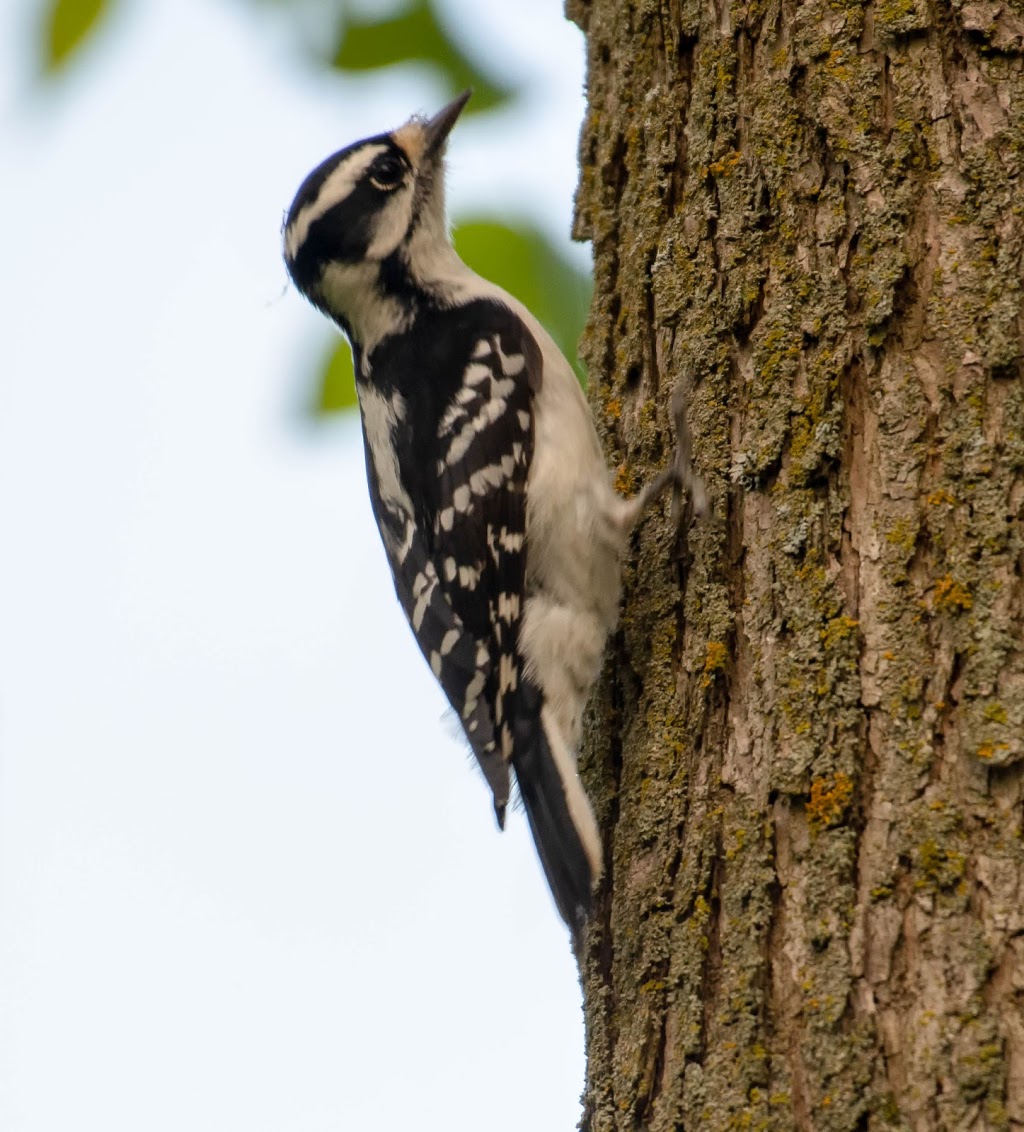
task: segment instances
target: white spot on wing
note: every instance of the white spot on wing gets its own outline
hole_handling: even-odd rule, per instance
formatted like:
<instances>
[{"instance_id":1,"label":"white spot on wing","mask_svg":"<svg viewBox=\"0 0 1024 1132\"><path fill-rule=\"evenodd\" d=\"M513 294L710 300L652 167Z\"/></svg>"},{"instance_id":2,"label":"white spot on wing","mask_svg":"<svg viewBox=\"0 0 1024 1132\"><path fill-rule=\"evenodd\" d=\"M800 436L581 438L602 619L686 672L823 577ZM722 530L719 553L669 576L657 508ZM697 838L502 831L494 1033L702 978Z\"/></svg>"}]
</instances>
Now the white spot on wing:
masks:
<instances>
[{"instance_id":1,"label":"white spot on wing","mask_svg":"<svg viewBox=\"0 0 1024 1132\"><path fill-rule=\"evenodd\" d=\"M492 371L490 366L475 362L467 367L464 376L464 384L469 387L473 387L478 386L488 381L492 378Z\"/></svg>"},{"instance_id":2,"label":"white spot on wing","mask_svg":"<svg viewBox=\"0 0 1024 1132\"><path fill-rule=\"evenodd\" d=\"M499 704L501 696L517 688L518 678L518 672L513 657L503 654L500 659L499 670Z\"/></svg>"},{"instance_id":3,"label":"white spot on wing","mask_svg":"<svg viewBox=\"0 0 1024 1132\"><path fill-rule=\"evenodd\" d=\"M505 527L503 527L497 539L498 546L507 551L512 552L518 552L523 548L524 537L521 532L511 532Z\"/></svg>"},{"instance_id":4,"label":"white spot on wing","mask_svg":"<svg viewBox=\"0 0 1024 1132\"><path fill-rule=\"evenodd\" d=\"M478 647L477 662L478 666L477 670L467 686L463 714L463 719L468 719L474 712L485 682L485 671L480 660L480 651Z\"/></svg>"},{"instance_id":5,"label":"white spot on wing","mask_svg":"<svg viewBox=\"0 0 1024 1132\"><path fill-rule=\"evenodd\" d=\"M525 356L521 354L516 354L506 355L501 351L499 346L497 350L500 361L501 370L505 374L511 376L519 374L523 369L525 365Z\"/></svg>"},{"instance_id":6,"label":"white spot on wing","mask_svg":"<svg viewBox=\"0 0 1024 1132\"><path fill-rule=\"evenodd\" d=\"M435 585L432 581L418 598L411 619L413 628L416 633L420 631L426 610L429 605L434 593Z\"/></svg>"},{"instance_id":7,"label":"white spot on wing","mask_svg":"<svg viewBox=\"0 0 1024 1132\"><path fill-rule=\"evenodd\" d=\"M480 408L477 414L469 419L452 441L444 459L450 468L457 465L464 455L475 437L500 418L506 412L507 403L504 396L512 391L512 382L493 383L490 397Z\"/></svg>"},{"instance_id":8,"label":"white spot on wing","mask_svg":"<svg viewBox=\"0 0 1024 1132\"><path fill-rule=\"evenodd\" d=\"M519 617L520 610L520 599L518 594L512 594L500 593L498 600L498 616L505 621L510 623Z\"/></svg>"},{"instance_id":9,"label":"white spot on wing","mask_svg":"<svg viewBox=\"0 0 1024 1132\"><path fill-rule=\"evenodd\" d=\"M473 474L470 478L469 487L473 494L479 496L486 495L491 489L503 486L507 478L501 465L488 465ZM510 473L515 464L510 461Z\"/></svg>"}]
</instances>

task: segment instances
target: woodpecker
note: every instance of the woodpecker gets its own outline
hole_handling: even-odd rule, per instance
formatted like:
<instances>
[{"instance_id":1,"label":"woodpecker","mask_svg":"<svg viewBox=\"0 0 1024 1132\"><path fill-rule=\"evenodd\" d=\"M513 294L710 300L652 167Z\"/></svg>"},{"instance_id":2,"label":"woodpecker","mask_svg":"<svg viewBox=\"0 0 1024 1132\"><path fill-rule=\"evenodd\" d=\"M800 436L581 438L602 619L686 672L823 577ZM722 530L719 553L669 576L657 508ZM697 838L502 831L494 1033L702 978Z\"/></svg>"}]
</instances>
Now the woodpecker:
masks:
<instances>
[{"instance_id":1,"label":"woodpecker","mask_svg":"<svg viewBox=\"0 0 1024 1132\"><path fill-rule=\"evenodd\" d=\"M452 246L446 221L444 155L449 134L471 93L467 90L432 118L414 117L395 131L360 140L325 159L301 184L283 224L284 259L296 288L346 333L352 348L371 502L400 601L421 650L456 714L492 793L499 826L503 827L513 774L557 908L575 937L586 921L602 866L601 834L576 769L583 709L599 672L605 641L617 622L622 559L629 532L646 506L667 488L698 485L681 456L631 500L614 491L584 394L571 367L537 319L515 298L466 267Z\"/></svg>"}]
</instances>

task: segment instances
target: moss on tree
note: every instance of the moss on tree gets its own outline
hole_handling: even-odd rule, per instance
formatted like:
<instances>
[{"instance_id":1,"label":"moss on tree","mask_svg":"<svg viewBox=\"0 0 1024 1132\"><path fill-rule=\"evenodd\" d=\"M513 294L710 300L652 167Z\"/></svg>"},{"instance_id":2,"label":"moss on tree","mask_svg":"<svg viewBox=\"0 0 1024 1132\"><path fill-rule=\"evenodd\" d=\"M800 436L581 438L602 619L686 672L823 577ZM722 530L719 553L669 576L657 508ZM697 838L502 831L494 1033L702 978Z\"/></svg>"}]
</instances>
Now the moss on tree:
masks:
<instances>
[{"instance_id":1,"label":"moss on tree","mask_svg":"<svg viewBox=\"0 0 1024 1132\"><path fill-rule=\"evenodd\" d=\"M584 347L596 412L623 486L641 484L671 454L670 392L685 383L698 469L712 489L713 514L675 533L666 510L650 516L634 538L622 622L590 711L583 771L606 835L608 870L581 957L589 1038L584 1129L1024 1129L1024 12L1019 3L825 0L699 4L680 0L570 0L569 13L588 34L588 114L581 136L576 235L593 241L596 289Z\"/></svg>"}]
</instances>

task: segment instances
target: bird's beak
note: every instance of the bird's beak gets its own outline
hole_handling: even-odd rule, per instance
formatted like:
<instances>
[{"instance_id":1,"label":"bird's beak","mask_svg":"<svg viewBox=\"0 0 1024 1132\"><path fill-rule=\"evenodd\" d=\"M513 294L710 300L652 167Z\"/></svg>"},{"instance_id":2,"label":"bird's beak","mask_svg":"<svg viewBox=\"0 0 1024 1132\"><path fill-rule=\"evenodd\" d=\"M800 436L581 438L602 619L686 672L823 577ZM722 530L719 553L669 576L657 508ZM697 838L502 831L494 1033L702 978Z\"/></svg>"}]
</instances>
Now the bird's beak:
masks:
<instances>
[{"instance_id":1,"label":"bird's beak","mask_svg":"<svg viewBox=\"0 0 1024 1132\"><path fill-rule=\"evenodd\" d=\"M440 153L443 149L448 136L461 112L471 96L473 90L467 89L446 106L427 122L424 130L425 148L425 156L434 156Z\"/></svg>"}]
</instances>

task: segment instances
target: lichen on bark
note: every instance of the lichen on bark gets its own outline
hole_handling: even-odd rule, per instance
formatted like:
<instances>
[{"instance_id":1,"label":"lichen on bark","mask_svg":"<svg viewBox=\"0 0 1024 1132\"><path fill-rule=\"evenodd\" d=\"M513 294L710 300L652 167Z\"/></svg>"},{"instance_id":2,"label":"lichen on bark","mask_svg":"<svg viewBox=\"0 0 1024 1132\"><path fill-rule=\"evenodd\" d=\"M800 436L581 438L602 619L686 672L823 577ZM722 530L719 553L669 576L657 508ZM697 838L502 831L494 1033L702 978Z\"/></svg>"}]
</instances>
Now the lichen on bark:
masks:
<instances>
[{"instance_id":1,"label":"lichen on bark","mask_svg":"<svg viewBox=\"0 0 1024 1132\"><path fill-rule=\"evenodd\" d=\"M589 1058L583 1129L1024 1129L1024 19L1020 0L812 0L799 4L774 0L570 0L567 11L588 36L588 112L581 135L575 235L593 242L596 294L583 346L595 412L622 486L638 485L671 456L670 393L684 384L698 469L712 490L712 515L674 530L666 507L641 524L628 563L622 621L590 710L581 767L605 833L607 867L596 916L581 950Z\"/></svg>"}]
</instances>

